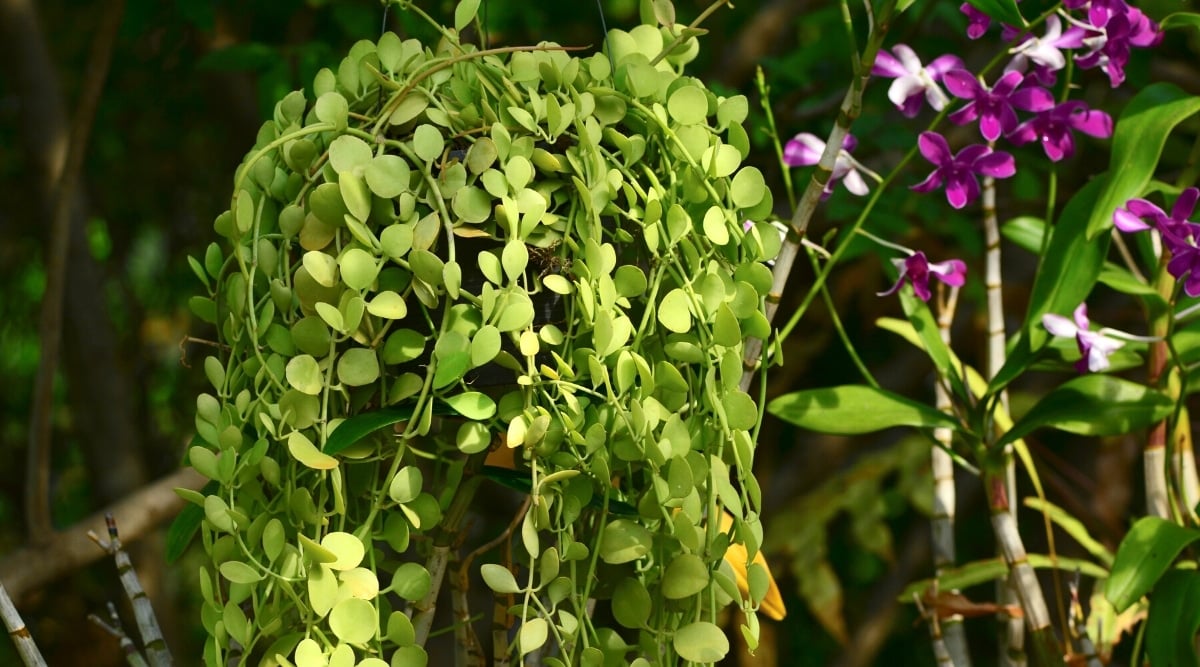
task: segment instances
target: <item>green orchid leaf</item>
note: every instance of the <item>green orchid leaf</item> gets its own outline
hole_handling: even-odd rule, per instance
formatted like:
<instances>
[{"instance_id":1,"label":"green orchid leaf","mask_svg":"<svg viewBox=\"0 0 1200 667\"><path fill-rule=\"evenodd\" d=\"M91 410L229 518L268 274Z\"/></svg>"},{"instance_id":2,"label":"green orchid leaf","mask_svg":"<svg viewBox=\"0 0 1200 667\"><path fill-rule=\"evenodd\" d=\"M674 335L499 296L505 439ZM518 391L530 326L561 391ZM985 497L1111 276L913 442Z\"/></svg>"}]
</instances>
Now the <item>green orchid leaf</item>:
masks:
<instances>
[{"instance_id":1,"label":"green orchid leaf","mask_svg":"<svg viewBox=\"0 0 1200 667\"><path fill-rule=\"evenodd\" d=\"M1136 522L1119 545L1111 572L1105 586L1105 596L1111 602L1117 613L1121 613L1153 588L1183 549L1200 539L1200 530L1183 527L1162 518L1146 516Z\"/></svg>"},{"instance_id":2,"label":"green orchid leaf","mask_svg":"<svg viewBox=\"0 0 1200 667\"><path fill-rule=\"evenodd\" d=\"M1145 636L1147 654L1152 665L1200 665L1200 658L1196 650L1195 638L1200 626L1200 572L1193 570L1173 570L1166 573L1154 588L1151 598Z\"/></svg>"},{"instance_id":3,"label":"green orchid leaf","mask_svg":"<svg viewBox=\"0 0 1200 667\"><path fill-rule=\"evenodd\" d=\"M771 401L766 410L787 422L821 433L853 435L873 432L897 426L911 426L921 428L945 427L958 430L959 422L931 407L884 390L860 385L843 386L808 390L783 395Z\"/></svg>"},{"instance_id":4,"label":"green orchid leaf","mask_svg":"<svg viewBox=\"0 0 1200 667\"><path fill-rule=\"evenodd\" d=\"M947 570L936 580L937 590L946 591L967 588L999 579L1008 575L1008 566L1002 558L998 557L969 563ZM1056 568L1064 572L1072 573L1079 571L1082 575L1102 580L1108 573L1106 569L1090 561L1059 556L1054 558L1041 554L1028 554L1028 562L1035 570ZM901 602L913 604L914 596L923 596L934 584L934 580L926 579L909 584L897 599Z\"/></svg>"},{"instance_id":5,"label":"green orchid leaf","mask_svg":"<svg viewBox=\"0 0 1200 667\"><path fill-rule=\"evenodd\" d=\"M191 502L185 504L178 516L172 522L167 532L166 556L168 563L174 563L186 550L194 538L204 518L204 508ZM213 480L206 484L200 492L204 496L217 494L220 489L219 481Z\"/></svg>"},{"instance_id":6,"label":"green orchid leaf","mask_svg":"<svg viewBox=\"0 0 1200 667\"><path fill-rule=\"evenodd\" d=\"M995 444L999 447L1024 437L1037 428L1048 427L1076 434L1097 436L1122 434L1146 427L1169 416L1174 408L1174 402L1164 394L1137 383L1102 374L1089 374L1072 379L1056 388L1044 397L1020 419Z\"/></svg>"},{"instance_id":7,"label":"green orchid leaf","mask_svg":"<svg viewBox=\"0 0 1200 667\"><path fill-rule=\"evenodd\" d=\"M414 413L413 405L401 407L386 408L350 417L341 423L329 436L324 445L323 452L329 455L334 455L346 449L377 430L411 419ZM449 413L448 408L443 414Z\"/></svg>"},{"instance_id":8,"label":"green orchid leaf","mask_svg":"<svg viewBox=\"0 0 1200 667\"><path fill-rule=\"evenodd\" d=\"M1200 111L1200 96L1194 96L1169 83L1157 83L1142 89L1127 105L1116 125L1114 133L1111 164L1118 168L1111 169L1103 180L1104 187L1087 223L1087 239L1094 239L1112 226L1112 217L1115 209L1124 205L1128 199L1140 196L1154 174L1167 138L1177 125Z\"/></svg>"}]
</instances>

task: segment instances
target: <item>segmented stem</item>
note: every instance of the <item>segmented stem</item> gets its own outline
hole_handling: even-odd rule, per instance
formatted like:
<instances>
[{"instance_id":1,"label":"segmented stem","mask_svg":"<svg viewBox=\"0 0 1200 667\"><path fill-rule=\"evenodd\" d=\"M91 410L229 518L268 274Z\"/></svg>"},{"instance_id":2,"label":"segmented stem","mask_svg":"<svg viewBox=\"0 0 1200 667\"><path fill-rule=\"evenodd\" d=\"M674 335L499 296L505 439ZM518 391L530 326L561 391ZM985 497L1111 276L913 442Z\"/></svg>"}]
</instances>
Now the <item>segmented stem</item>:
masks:
<instances>
[{"instance_id":1,"label":"segmented stem","mask_svg":"<svg viewBox=\"0 0 1200 667\"><path fill-rule=\"evenodd\" d=\"M949 452L952 447L952 429L939 428L934 430L934 438L939 444L933 447L931 453L931 465L934 490L933 512L931 520L932 536L932 552L936 577L940 577L947 569L953 568L956 562L956 550L954 540L954 526L956 506L956 490L954 480L954 462ZM969 667L971 662L963 624L963 618L959 613L929 624L939 666ZM939 299L938 326L941 339L949 348L951 341L950 328L956 308L958 288L951 288L947 300ZM949 414L952 409L951 397L944 383L940 382L935 385L936 406L940 412Z\"/></svg>"}]
</instances>

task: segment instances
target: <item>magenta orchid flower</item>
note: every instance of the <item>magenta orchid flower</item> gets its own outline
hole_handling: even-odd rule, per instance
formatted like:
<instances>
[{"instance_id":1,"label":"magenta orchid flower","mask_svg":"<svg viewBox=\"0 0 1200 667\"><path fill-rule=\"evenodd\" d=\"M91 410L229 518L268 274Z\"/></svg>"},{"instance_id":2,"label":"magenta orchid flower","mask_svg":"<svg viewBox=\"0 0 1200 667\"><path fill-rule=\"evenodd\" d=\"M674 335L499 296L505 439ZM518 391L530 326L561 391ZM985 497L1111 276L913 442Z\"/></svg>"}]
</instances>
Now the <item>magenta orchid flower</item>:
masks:
<instances>
[{"instance_id":1,"label":"magenta orchid flower","mask_svg":"<svg viewBox=\"0 0 1200 667\"><path fill-rule=\"evenodd\" d=\"M1200 236L1200 225L1190 220L1200 196L1200 189L1191 187L1184 190L1176 201L1169 215L1157 206L1144 199L1132 199L1114 212L1113 221L1116 228L1124 232L1135 232L1153 228L1158 230L1162 238L1164 247L1171 255L1167 265L1167 272L1178 280L1183 280L1184 292L1191 297L1200 296L1200 248L1196 245Z\"/></svg>"},{"instance_id":2,"label":"magenta orchid flower","mask_svg":"<svg viewBox=\"0 0 1200 667\"><path fill-rule=\"evenodd\" d=\"M831 176L824 189L823 198L830 195L836 182L841 180L848 191L861 197L869 192L869 188L858 169L867 170L850 155L858 143L853 135L847 134L837 155ZM825 149L825 142L811 133L799 133L785 144L783 156L784 163L793 167L817 165Z\"/></svg>"},{"instance_id":3,"label":"magenta orchid flower","mask_svg":"<svg viewBox=\"0 0 1200 667\"><path fill-rule=\"evenodd\" d=\"M959 9L968 19L967 34L968 38L974 40L983 36L990 25L990 17L985 13L977 9L968 3L964 2Z\"/></svg>"},{"instance_id":4,"label":"magenta orchid flower","mask_svg":"<svg viewBox=\"0 0 1200 667\"><path fill-rule=\"evenodd\" d=\"M1132 46L1143 47L1156 45L1163 37L1158 25L1140 11L1121 2L1119 6L1092 3L1089 13L1095 35L1084 39L1084 45L1090 47L1091 51L1075 58L1077 63L1084 68L1102 68L1109 77L1111 86L1115 88L1122 84L1125 78L1124 68L1129 59Z\"/></svg>"},{"instance_id":5,"label":"magenta orchid flower","mask_svg":"<svg viewBox=\"0 0 1200 667\"><path fill-rule=\"evenodd\" d=\"M1072 320L1060 315L1047 313L1043 317L1042 322L1047 331L1058 337L1075 338L1081 357L1074 367L1081 373L1102 371L1110 367L1109 356L1118 349L1124 346L1124 341L1108 336L1115 331L1104 329L1091 332L1086 303L1081 303L1074 311Z\"/></svg>"},{"instance_id":6,"label":"magenta orchid flower","mask_svg":"<svg viewBox=\"0 0 1200 667\"><path fill-rule=\"evenodd\" d=\"M956 96L970 102L949 116L951 121L961 125L979 119L980 134L988 141L994 141L1002 135L1013 131L1019 124L1014 108L1034 112L1046 111L1054 106L1054 98L1050 92L1038 86L1021 87L1025 80L1023 75L1016 71L1006 72L989 90L978 79L965 70L952 70L945 75L944 83L949 91Z\"/></svg>"},{"instance_id":7,"label":"magenta orchid flower","mask_svg":"<svg viewBox=\"0 0 1200 667\"><path fill-rule=\"evenodd\" d=\"M962 260L954 259L931 264L923 252L917 251L903 259L895 258L891 260L900 273L897 281L888 290L877 293L877 296L888 296L897 292L905 282L911 283L916 296L925 302L931 298L929 282L931 276L944 283L953 287L960 287L965 283L966 265Z\"/></svg>"},{"instance_id":8,"label":"magenta orchid flower","mask_svg":"<svg viewBox=\"0 0 1200 667\"><path fill-rule=\"evenodd\" d=\"M928 66L924 66L911 48L903 44L896 44L891 51L879 50L871 74L895 79L888 90L888 97L906 117L915 117L920 110L922 98L926 100L934 110L941 111L950 100L938 85L945 73L951 70L964 68L963 61L956 55L944 55L933 60Z\"/></svg>"},{"instance_id":9,"label":"magenta orchid flower","mask_svg":"<svg viewBox=\"0 0 1200 667\"><path fill-rule=\"evenodd\" d=\"M1011 50L1013 57L1005 71L1026 71L1031 63L1055 70L1061 70L1067 62L1061 50L1078 48L1082 46L1086 31L1082 28L1072 25L1064 33L1061 21L1057 15L1052 15L1046 19L1046 31L1042 37L1031 36Z\"/></svg>"},{"instance_id":10,"label":"magenta orchid flower","mask_svg":"<svg viewBox=\"0 0 1200 667\"><path fill-rule=\"evenodd\" d=\"M1036 140L1040 141L1047 157L1056 162L1074 154L1075 145L1071 130L1076 130L1097 138L1107 138L1112 135L1113 127L1111 116L1101 111L1088 109L1083 101L1068 101L1040 112L1035 117L1019 125L1007 138L1015 144L1020 145Z\"/></svg>"},{"instance_id":11,"label":"magenta orchid flower","mask_svg":"<svg viewBox=\"0 0 1200 667\"><path fill-rule=\"evenodd\" d=\"M916 192L930 192L945 184L947 200L953 208L960 209L977 198L981 190L976 176L982 175L998 178L1006 178L1015 174L1015 162L1009 153L994 150L983 144L970 145L962 149L956 154L952 154L946 141L939 133L926 131L919 136L918 145L923 156L935 166L935 170L922 182L910 188Z\"/></svg>"}]
</instances>

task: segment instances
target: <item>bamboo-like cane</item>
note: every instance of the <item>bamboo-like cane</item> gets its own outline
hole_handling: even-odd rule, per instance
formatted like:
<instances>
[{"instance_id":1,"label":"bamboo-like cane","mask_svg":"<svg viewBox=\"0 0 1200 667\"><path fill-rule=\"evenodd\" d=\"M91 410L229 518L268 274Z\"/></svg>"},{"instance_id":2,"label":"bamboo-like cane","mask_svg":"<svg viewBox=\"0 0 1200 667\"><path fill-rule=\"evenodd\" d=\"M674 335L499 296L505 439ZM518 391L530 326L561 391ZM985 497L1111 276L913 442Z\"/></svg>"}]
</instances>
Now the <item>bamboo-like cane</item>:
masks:
<instances>
[{"instance_id":1,"label":"bamboo-like cane","mask_svg":"<svg viewBox=\"0 0 1200 667\"><path fill-rule=\"evenodd\" d=\"M824 190L832 175L836 160L852 124L860 114L862 97L878 52L889 27L896 4L895 0L887 0L879 10L878 19L872 22L866 47L856 62L857 72L844 98L820 159L790 221L788 232L774 266L772 285L766 298L764 314L769 325L774 320L786 282L801 248L801 243ZM748 338L745 343L743 358L743 374L739 385L742 391L748 391L759 364L764 342L757 338Z\"/></svg>"},{"instance_id":2,"label":"bamboo-like cane","mask_svg":"<svg viewBox=\"0 0 1200 667\"><path fill-rule=\"evenodd\" d=\"M931 453L931 466L934 489L933 512L931 519L932 551L936 577L940 577L945 570L954 567L956 560L956 550L954 540L954 526L956 506L956 490L954 480L954 463L949 451L952 446L952 431L946 427L934 430L934 437L940 446L933 446ZM969 667L971 663L962 616L956 613L938 622L936 614L930 628L939 667ZM941 298L943 290L939 289L937 322L941 339L949 347L951 340L950 328L956 309L958 288L950 288L946 300ZM949 413L952 408L951 396L944 383L940 382L935 385L936 406L942 413Z\"/></svg>"},{"instance_id":3,"label":"bamboo-like cane","mask_svg":"<svg viewBox=\"0 0 1200 667\"><path fill-rule=\"evenodd\" d=\"M0 616L24 664L28 667L46 667L46 663L29 631L4 586L0 582Z\"/></svg>"},{"instance_id":4,"label":"bamboo-like cane","mask_svg":"<svg viewBox=\"0 0 1200 667\"><path fill-rule=\"evenodd\" d=\"M1047 605L1033 569L1027 558L1027 553L1017 529L1009 498L1007 481L1002 471L987 471L984 479L994 535L1010 572L1009 581L1016 590L1019 602L1025 616L1025 625L1031 636L1031 647L1035 664L1041 667L1064 664L1061 650L1051 624Z\"/></svg>"},{"instance_id":5,"label":"bamboo-like cane","mask_svg":"<svg viewBox=\"0 0 1200 667\"><path fill-rule=\"evenodd\" d=\"M987 301L987 375L989 379L995 376L1003 365L1006 357L1005 345L1006 333L1003 304L1000 235L995 201L996 197L995 179L986 175L982 180L981 200L986 247L985 282ZM1001 614L998 619L1002 626L1003 641L1000 650L999 663L1010 667L1023 667L1026 661L1024 653L1024 628L1022 619ZM1002 608L1018 601L1019 596L1015 588L1014 574L1010 573L1010 581L997 583L998 601ZM1005 452L1005 475L1008 496L1015 499L1015 464L1010 445ZM1001 409L1008 409L1007 391L1000 395ZM1016 507L1014 502L1009 508L1015 531Z\"/></svg>"},{"instance_id":6,"label":"bamboo-like cane","mask_svg":"<svg viewBox=\"0 0 1200 667\"><path fill-rule=\"evenodd\" d=\"M451 556L451 550L467 510L482 479L477 473L482 461L482 456L472 456L468 463L464 477L441 523L430 554L426 562L426 568L431 578L431 587L425 597L413 604L410 610L413 622L416 645L423 647L430 633L436 610L437 600Z\"/></svg>"},{"instance_id":7,"label":"bamboo-like cane","mask_svg":"<svg viewBox=\"0 0 1200 667\"><path fill-rule=\"evenodd\" d=\"M106 514L105 518L109 541L104 541L89 530L88 536L102 549L113 556L122 586L132 606L148 663L152 667L172 667L173 658L165 642L151 603L142 586L128 555L122 548L113 514Z\"/></svg>"},{"instance_id":8,"label":"bamboo-like cane","mask_svg":"<svg viewBox=\"0 0 1200 667\"><path fill-rule=\"evenodd\" d=\"M1200 478L1197 473L1195 454L1193 449L1190 424L1187 408L1180 411L1180 417L1175 429L1173 465L1179 477L1181 500L1181 513L1185 515L1194 515L1196 505L1200 500Z\"/></svg>"}]
</instances>

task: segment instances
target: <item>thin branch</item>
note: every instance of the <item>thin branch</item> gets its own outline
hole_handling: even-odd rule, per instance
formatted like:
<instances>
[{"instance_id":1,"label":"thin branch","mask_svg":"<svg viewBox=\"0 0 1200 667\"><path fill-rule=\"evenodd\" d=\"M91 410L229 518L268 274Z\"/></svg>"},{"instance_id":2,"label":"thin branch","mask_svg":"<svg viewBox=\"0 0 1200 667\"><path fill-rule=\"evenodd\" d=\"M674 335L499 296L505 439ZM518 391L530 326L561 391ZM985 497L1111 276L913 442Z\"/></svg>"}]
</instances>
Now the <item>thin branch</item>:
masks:
<instances>
[{"instance_id":1,"label":"thin branch","mask_svg":"<svg viewBox=\"0 0 1200 667\"><path fill-rule=\"evenodd\" d=\"M45 545L23 547L7 555L0 563L0 579L8 588L11 595L17 600L51 582L97 560L103 555L87 537L87 533L99 529L105 525L104 515L111 513L121 525L127 540L133 541L151 531L164 521L174 517L184 505L184 501L176 495L173 489L179 487L200 490L208 480L192 469L184 468L154 482L66 530L55 533L49 543Z\"/></svg>"},{"instance_id":2,"label":"thin branch","mask_svg":"<svg viewBox=\"0 0 1200 667\"><path fill-rule=\"evenodd\" d=\"M30 442L26 473L26 518L31 544L42 544L51 540L54 530L50 511L49 484L51 464L51 414L53 410L53 386L59 363L70 226L70 212L98 102L108 73L113 49L124 8L124 0L117 0L106 5L97 27L72 128L66 159L58 176L53 196L54 208L50 224L46 265L46 283L39 326L41 357L33 391L30 424Z\"/></svg>"},{"instance_id":3,"label":"thin branch","mask_svg":"<svg viewBox=\"0 0 1200 667\"><path fill-rule=\"evenodd\" d=\"M122 548L115 520L110 512L104 516L109 537L108 541L101 540L93 531L88 531L88 537L103 550L114 557L121 583L133 608L142 642L151 667L171 667L173 659L163 637L162 632L150 601L139 579L128 555Z\"/></svg>"},{"instance_id":4,"label":"thin branch","mask_svg":"<svg viewBox=\"0 0 1200 667\"><path fill-rule=\"evenodd\" d=\"M120 646L126 657L126 662L132 667L148 667L145 657L141 655L132 639L125 632L122 626L114 604L110 601L107 605L109 616L108 623L93 613L88 616L90 621L118 640Z\"/></svg>"},{"instance_id":5,"label":"thin branch","mask_svg":"<svg viewBox=\"0 0 1200 667\"><path fill-rule=\"evenodd\" d=\"M28 667L46 667L46 663L30 633L3 584L0 582L0 617L3 621L22 661Z\"/></svg>"}]
</instances>

